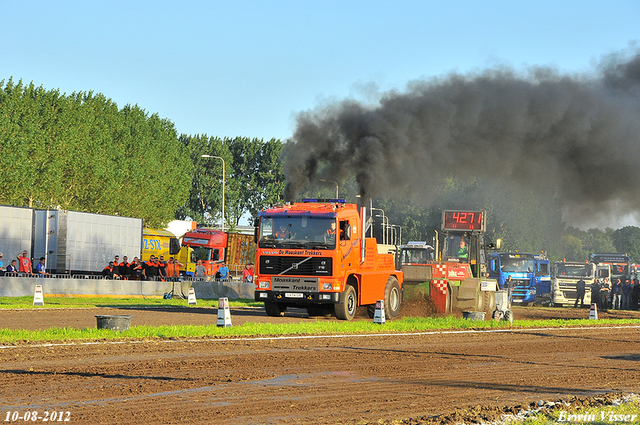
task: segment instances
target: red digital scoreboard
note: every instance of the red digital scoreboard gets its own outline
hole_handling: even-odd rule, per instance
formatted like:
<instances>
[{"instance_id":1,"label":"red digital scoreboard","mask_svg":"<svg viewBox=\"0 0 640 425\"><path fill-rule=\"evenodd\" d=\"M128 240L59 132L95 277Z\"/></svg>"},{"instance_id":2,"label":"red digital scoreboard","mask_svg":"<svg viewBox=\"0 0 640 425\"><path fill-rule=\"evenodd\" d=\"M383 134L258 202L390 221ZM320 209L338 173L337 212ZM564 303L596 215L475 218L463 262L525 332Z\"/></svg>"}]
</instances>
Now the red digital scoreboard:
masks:
<instances>
[{"instance_id":1,"label":"red digital scoreboard","mask_svg":"<svg viewBox=\"0 0 640 425\"><path fill-rule=\"evenodd\" d=\"M445 231L470 231L485 232L485 211L470 211L448 210L443 210L443 225L442 229Z\"/></svg>"}]
</instances>

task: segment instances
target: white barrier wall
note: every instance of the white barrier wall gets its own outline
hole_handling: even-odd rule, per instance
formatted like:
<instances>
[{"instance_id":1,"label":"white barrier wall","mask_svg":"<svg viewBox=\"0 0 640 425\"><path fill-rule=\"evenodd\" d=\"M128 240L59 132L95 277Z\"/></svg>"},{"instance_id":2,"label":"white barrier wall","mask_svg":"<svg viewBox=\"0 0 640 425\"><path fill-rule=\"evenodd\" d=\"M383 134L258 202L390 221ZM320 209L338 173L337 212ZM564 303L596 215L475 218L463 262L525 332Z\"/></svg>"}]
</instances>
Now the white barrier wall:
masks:
<instances>
[{"instance_id":1,"label":"white barrier wall","mask_svg":"<svg viewBox=\"0 0 640 425\"><path fill-rule=\"evenodd\" d=\"M223 297L234 299L245 298L254 299L254 285L235 281L220 282L208 281L191 281L175 282L122 280L57 278L17 277L0 277L0 297L34 296L35 285L42 285L44 296L50 295L111 296L162 296L173 289L176 294L188 294L189 287L194 286L197 299L215 299Z\"/></svg>"}]
</instances>

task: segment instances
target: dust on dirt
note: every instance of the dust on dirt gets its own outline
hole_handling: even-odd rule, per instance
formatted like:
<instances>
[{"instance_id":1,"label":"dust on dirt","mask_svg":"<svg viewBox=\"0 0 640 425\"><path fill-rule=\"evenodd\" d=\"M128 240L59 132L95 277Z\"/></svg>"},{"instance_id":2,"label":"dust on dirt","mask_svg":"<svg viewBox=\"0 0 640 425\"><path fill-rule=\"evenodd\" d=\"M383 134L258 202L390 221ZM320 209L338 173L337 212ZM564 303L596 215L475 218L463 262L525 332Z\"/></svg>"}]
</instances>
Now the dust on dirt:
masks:
<instances>
[{"instance_id":1,"label":"dust on dirt","mask_svg":"<svg viewBox=\"0 0 640 425\"><path fill-rule=\"evenodd\" d=\"M404 300L399 314L399 318L410 317L429 317L440 316L435 305L431 299L422 297L418 297L410 300Z\"/></svg>"}]
</instances>

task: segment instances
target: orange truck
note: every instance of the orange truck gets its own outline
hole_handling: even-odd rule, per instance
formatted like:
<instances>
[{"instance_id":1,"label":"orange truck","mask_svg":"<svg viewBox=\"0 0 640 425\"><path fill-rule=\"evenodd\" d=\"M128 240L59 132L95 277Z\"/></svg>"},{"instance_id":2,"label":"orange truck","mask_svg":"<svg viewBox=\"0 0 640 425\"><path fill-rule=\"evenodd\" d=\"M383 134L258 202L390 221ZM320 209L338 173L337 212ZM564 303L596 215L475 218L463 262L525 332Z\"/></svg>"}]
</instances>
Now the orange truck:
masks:
<instances>
[{"instance_id":1,"label":"orange truck","mask_svg":"<svg viewBox=\"0 0 640 425\"><path fill-rule=\"evenodd\" d=\"M366 208L358 208L356 204L347 204L344 200L332 199L307 199L300 202L277 206L261 211L256 222L255 240L257 244L255 277L255 300L263 302L268 316L283 316L288 307L305 308L311 317L333 312L338 319L350 320L355 316L357 306L366 306L371 318L374 314L377 300L384 300L385 318L392 319L398 316L402 301L403 272L396 270L393 254L378 254L376 238L366 238Z\"/></svg>"},{"instance_id":2,"label":"orange truck","mask_svg":"<svg viewBox=\"0 0 640 425\"><path fill-rule=\"evenodd\" d=\"M180 269L182 273L192 277L198 260L202 260L207 271L207 275L214 276L224 261L233 275L243 270L248 263L253 263L255 256L255 244L253 240L253 235L225 232L216 229L198 228L184 234L182 241L182 248L178 258L184 266Z\"/></svg>"}]
</instances>

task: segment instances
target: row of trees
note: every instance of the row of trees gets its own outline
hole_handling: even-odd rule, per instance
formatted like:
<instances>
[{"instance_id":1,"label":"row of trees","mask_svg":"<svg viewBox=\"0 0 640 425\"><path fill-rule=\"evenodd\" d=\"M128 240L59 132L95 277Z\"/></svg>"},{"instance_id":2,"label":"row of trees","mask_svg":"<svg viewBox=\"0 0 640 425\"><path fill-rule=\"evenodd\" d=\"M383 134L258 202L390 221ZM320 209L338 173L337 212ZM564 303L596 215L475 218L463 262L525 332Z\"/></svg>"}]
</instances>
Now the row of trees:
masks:
<instances>
[{"instance_id":1,"label":"row of trees","mask_svg":"<svg viewBox=\"0 0 640 425\"><path fill-rule=\"evenodd\" d=\"M184 146L177 139L176 131L172 122L147 113L138 107L128 105L121 109L104 95L85 92L62 94L58 91L3 80L0 84L0 180L3 184L0 193L0 203L46 209L52 208L141 217L151 226L157 226L175 214L176 209L186 201L186 191L170 189L188 187L190 183L191 165Z\"/></svg>"},{"instance_id":2,"label":"row of trees","mask_svg":"<svg viewBox=\"0 0 640 425\"><path fill-rule=\"evenodd\" d=\"M178 136L173 123L136 106L127 105L121 108L103 95L90 92L80 92L69 95L11 80L0 82L0 204L32 207L41 209L54 208L143 218L146 226L159 227L176 218L193 220L210 225L220 220L221 202L222 162L200 157L205 154L224 158L226 165L225 206L226 222L233 226L244 216L255 216L265 205L280 201L284 183L279 157L283 145L277 140L264 141L244 138L222 139L204 136Z\"/></svg>"},{"instance_id":3,"label":"row of trees","mask_svg":"<svg viewBox=\"0 0 640 425\"><path fill-rule=\"evenodd\" d=\"M277 139L220 138L203 135L178 135L172 122L130 105L120 108L102 94L80 92L69 95L11 80L0 82L0 204L41 208L57 208L144 218L146 227L161 226L174 219L190 219L209 226L220 224L223 174L225 178L225 223L230 227L237 226L243 217L251 220L266 205L282 202L285 181L282 171L282 161L286 161L287 146ZM442 209L487 210L487 236L493 240L502 238L505 250L518 250L522 252L547 252L551 259L584 260L590 252L626 252L640 262L640 227L583 230L566 226L562 219L560 201L541 188L503 185L497 187L488 181L461 182L453 178L445 178L435 193L423 194L418 187L392 197L372 200L373 207L384 210L389 222L402 228L403 240L431 240L440 229ZM353 177L343 181L314 182L301 196L334 197L337 183L341 196L355 202L358 188ZM209 155L220 158L201 158Z\"/></svg>"}]
</instances>

